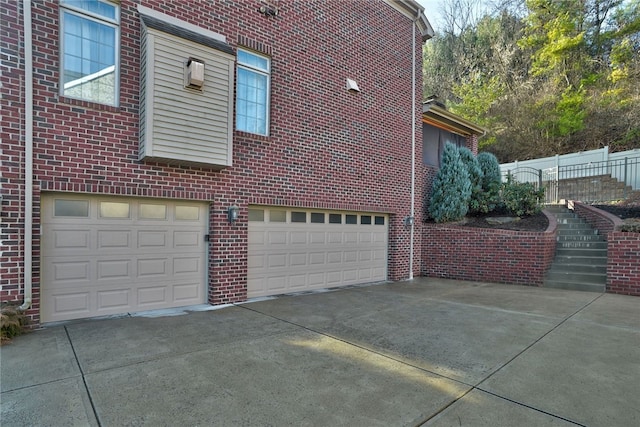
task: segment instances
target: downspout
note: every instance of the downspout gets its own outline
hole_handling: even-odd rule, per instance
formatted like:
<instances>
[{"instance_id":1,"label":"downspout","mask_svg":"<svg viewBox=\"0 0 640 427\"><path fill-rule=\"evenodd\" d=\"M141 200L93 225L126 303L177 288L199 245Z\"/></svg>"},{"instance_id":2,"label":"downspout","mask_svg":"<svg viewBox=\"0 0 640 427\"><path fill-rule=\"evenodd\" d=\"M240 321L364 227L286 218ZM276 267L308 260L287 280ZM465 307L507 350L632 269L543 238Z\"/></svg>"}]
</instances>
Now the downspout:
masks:
<instances>
[{"instance_id":1,"label":"downspout","mask_svg":"<svg viewBox=\"0 0 640 427\"><path fill-rule=\"evenodd\" d=\"M25 77L25 197L24 240L24 302L18 309L24 312L31 307L32 301L32 236L33 214L32 204L33 198L33 66L32 43L32 21L31 0L23 0L23 5L24 47Z\"/></svg>"},{"instance_id":2,"label":"downspout","mask_svg":"<svg viewBox=\"0 0 640 427\"><path fill-rule=\"evenodd\" d=\"M412 137L411 154L412 152L411 171L411 207L409 224L410 222L410 243L409 266L409 280L413 280L414 248L415 220L415 175L416 171L415 164L415 155L416 145L415 141L416 135L416 102L415 98L416 86L416 56L415 52L416 48L416 29L417 23L420 17L420 9L418 9L416 17L413 22L412 29L412 89L411 98L412 102L411 133Z\"/></svg>"}]
</instances>

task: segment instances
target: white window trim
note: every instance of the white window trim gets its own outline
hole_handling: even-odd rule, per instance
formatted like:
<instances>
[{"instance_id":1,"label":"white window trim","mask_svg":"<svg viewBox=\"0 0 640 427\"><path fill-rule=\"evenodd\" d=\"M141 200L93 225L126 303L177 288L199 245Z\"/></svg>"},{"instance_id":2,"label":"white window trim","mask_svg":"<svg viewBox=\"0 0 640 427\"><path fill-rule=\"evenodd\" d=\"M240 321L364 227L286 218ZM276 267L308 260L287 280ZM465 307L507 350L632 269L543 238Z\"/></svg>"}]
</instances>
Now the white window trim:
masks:
<instances>
[{"instance_id":1,"label":"white window trim","mask_svg":"<svg viewBox=\"0 0 640 427\"><path fill-rule=\"evenodd\" d=\"M267 71L243 63L239 60L237 60L237 65L238 69L241 68L267 77L266 98L266 104L265 108L266 112L266 116L265 120L266 124L266 132L263 134L249 131L242 129L238 129L237 116L237 110L236 113L236 130L263 136L270 136L270 103L271 95L270 91L271 87L271 59L269 56L244 48L238 48L238 51L242 51L253 55L261 57L267 60ZM238 104L237 95L236 96L236 109ZM236 77L236 83L238 80Z\"/></svg>"},{"instance_id":2,"label":"white window trim","mask_svg":"<svg viewBox=\"0 0 640 427\"><path fill-rule=\"evenodd\" d=\"M110 4L116 7L116 17L113 19L82 9L73 6L61 0L59 10L59 95L68 98L97 104L110 105L116 107L119 105L120 91L120 17L121 8L119 3L106 0L98 0L102 2ZM65 56L63 17L64 13L68 13L103 24L109 25L115 29L115 34L114 53L115 63L113 67L115 68L114 96L114 100L113 104L77 97L65 94L65 90L71 82L64 84L64 54ZM87 81L109 71L111 67L94 74L82 77L76 80L80 83Z\"/></svg>"}]
</instances>

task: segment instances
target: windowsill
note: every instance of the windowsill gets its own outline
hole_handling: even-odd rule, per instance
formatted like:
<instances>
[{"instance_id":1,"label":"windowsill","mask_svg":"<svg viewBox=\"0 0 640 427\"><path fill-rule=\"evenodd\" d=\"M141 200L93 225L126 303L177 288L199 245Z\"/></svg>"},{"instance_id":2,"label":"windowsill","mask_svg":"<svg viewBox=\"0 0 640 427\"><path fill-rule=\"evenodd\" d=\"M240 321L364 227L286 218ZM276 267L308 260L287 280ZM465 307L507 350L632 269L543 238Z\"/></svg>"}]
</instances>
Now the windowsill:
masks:
<instances>
[{"instance_id":1,"label":"windowsill","mask_svg":"<svg viewBox=\"0 0 640 427\"><path fill-rule=\"evenodd\" d=\"M117 113L121 111L119 107L88 101L71 98L61 95L60 95L58 99L60 103L62 103L85 108L93 110L106 111L114 113Z\"/></svg>"},{"instance_id":2,"label":"windowsill","mask_svg":"<svg viewBox=\"0 0 640 427\"><path fill-rule=\"evenodd\" d=\"M234 130L235 137L236 136L250 138L255 140L264 141L270 141L272 137L263 135L251 133L246 131Z\"/></svg>"}]
</instances>

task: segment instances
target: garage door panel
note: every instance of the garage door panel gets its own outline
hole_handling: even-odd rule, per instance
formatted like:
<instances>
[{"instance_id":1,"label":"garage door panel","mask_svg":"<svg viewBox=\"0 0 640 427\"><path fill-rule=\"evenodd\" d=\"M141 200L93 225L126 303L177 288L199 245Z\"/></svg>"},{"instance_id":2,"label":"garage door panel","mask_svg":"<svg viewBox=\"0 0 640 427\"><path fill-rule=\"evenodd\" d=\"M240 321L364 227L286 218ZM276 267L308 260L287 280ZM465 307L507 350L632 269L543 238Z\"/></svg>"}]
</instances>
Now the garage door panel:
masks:
<instances>
[{"instance_id":1,"label":"garage door panel","mask_svg":"<svg viewBox=\"0 0 640 427\"><path fill-rule=\"evenodd\" d=\"M286 245L287 241L287 232L285 231L272 231L268 232L268 241L270 245ZM260 241L255 243L260 244Z\"/></svg>"},{"instance_id":2,"label":"garage door panel","mask_svg":"<svg viewBox=\"0 0 640 427\"><path fill-rule=\"evenodd\" d=\"M298 274L294 275L290 275L289 278L289 286L290 290L301 290L306 288L307 286L307 275L305 274Z\"/></svg>"},{"instance_id":3,"label":"garage door panel","mask_svg":"<svg viewBox=\"0 0 640 427\"><path fill-rule=\"evenodd\" d=\"M201 298L201 283L193 281L195 282L178 284L173 286L173 293L174 291L173 300L177 302L189 304L196 304Z\"/></svg>"},{"instance_id":4,"label":"garage door panel","mask_svg":"<svg viewBox=\"0 0 640 427\"><path fill-rule=\"evenodd\" d=\"M307 254L305 253L292 253L294 254L290 254L290 259L289 266L293 268L299 267L303 267L307 265Z\"/></svg>"},{"instance_id":5,"label":"garage door panel","mask_svg":"<svg viewBox=\"0 0 640 427\"><path fill-rule=\"evenodd\" d=\"M160 305L164 303L168 298L167 294L168 288L167 286L154 286L152 287L139 288L137 291L137 305L144 308L148 308L149 305Z\"/></svg>"},{"instance_id":6,"label":"garage door panel","mask_svg":"<svg viewBox=\"0 0 640 427\"><path fill-rule=\"evenodd\" d=\"M343 233L341 232L328 232L327 235L329 244L341 244L343 239Z\"/></svg>"},{"instance_id":7,"label":"garage door panel","mask_svg":"<svg viewBox=\"0 0 640 427\"><path fill-rule=\"evenodd\" d=\"M167 246L168 242L168 237L166 231L158 230L145 230L137 232L138 240L137 248L152 248L156 247L163 248Z\"/></svg>"},{"instance_id":8,"label":"garage door panel","mask_svg":"<svg viewBox=\"0 0 640 427\"><path fill-rule=\"evenodd\" d=\"M266 292L280 292L285 290L286 288L287 277L283 275L281 276L269 277L266 283Z\"/></svg>"},{"instance_id":9,"label":"garage door panel","mask_svg":"<svg viewBox=\"0 0 640 427\"><path fill-rule=\"evenodd\" d=\"M131 232L127 230L97 230L97 247L102 249L123 248L131 248Z\"/></svg>"},{"instance_id":10,"label":"garage door panel","mask_svg":"<svg viewBox=\"0 0 640 427\"><path fill-rule=\"evenodd\" d=\"M269 255L268 256L268 261L267 265L269 269L273 268L284 267L287 265L287 254L271 254Z\"/></svg>"},{"instance_id":11,"label":"garage door panel","mask_svg":"<svg viewBox=\"0 0 640 427\"><path fill-rule=\"evenodd\" d=\"M251 270L263 270L265 266L265 255L261 254L257 254L251 255L251 253L248 257L248 269Z\"/></svg>"},{"instance_id":12,"label":"garage door panel","mask_svg":"<svg viewBox=\"0 0 640 427\"><path fill-rule=\"evenodd\" d=\"M44 194L42 200L42 232L41 313L42 321L47 322L160 308L166 308L203 303L206 296L205 288L207 269L204 239L208 223L207 205L162 200L67 194ZM59 210L64 215L56 217L55 199L87 201L86 217L71 218L65 215L80 212L71 208ZM100 214L113 216L103 219Z\"/></svg>"},{"instance_id":13,"label":"garage door panel","mask_svg":"<svg viewBox=\"0 0 640 427\"><path fill-rule=\"evenodd\" d=\"M54 308L54 313L62 313L78 315L87 315L90 311L90 292L75 292L77 293L61 294L53 295L50 303Z\"/></svg>"},{"instance_id":14,"label":"garage door panel","mask_svg":"<svg viewBox=\"0 0 640 427\"><path fill-rule=\"evenodd\" d=\"M97 261L97 279L100 280L104 279L123 278L131 278L131 262L128 258L123 260L113 260Z\"/></svg>"},{"instance_id":15,"label":"garage door panel","mask_svg":"<svg viewBox=\"0 0 640 427\"><path fill-rule=\"evenodd\" d=\"M344 251L343 256L344 254L344 262L347 263L356 263L358 260L358 253L355 249L350 251Z\"/></svg>"},{"instance_id":16,"label":"garage door panel","mask_svg":"<svg viewBox=\"0 0 640 427\"><path fill-rule=\"evenodd\" d=\"M313 245L321 245L325 244L326 240L326 232L322 231L324 232L310 232L309 235L309 242Z\"/></svg>"},{"instance_id":17,"label":"garage door panel","mask_svg":"<svg viewBox=\"0 0 640 427\"><path fill-rule=\"evenodd\" d=\"M139 259L137 263L137 277L162 276L166 275L168 273L167 262L167 258L161 258L159 259Z\"/></svg>"},{"instance_id":18,"label":"garage door panel","mask_svg":"<svg viewBox=\"0 0 640 427\"><path fill-rule=\"evenodd\" d=\"M308 233L305 231L291 231L289 234L290 243L293 245L303 245L307 244L308 238Z\"/></svg>"},{"instance_id":19,"label":"garage door panel","mask_svg":"<svg viewBox=\"0 0 640 427\"><path fill-rule=\"evenodd\" d=\"M360 233L359 234L359 242L362 243L370 243L373 241L371 232L362 232Z\"/></svg>"},{"instance_id":20,"label":"garage door panel","mask_svg":"<svg viewBox=\"0 0 640 427\"><path fill-rule=\"evenodd\" d=\"M201 260L200 256L192 256L194 257L189 257L173 258L173 270L175 275L190 274L197 274L202 271Z\"/></svg>"},{"instance_id":21,"label":"garage door panel","mask_svg":"<svg viewBox=\"0 0 640 427\"><path fill-rule=\"evenodd\" d=\"M60 262L56 262L51 264L53 274L51 276L47 275L57 282L72 281L76 281L80 280L85 281L90 279L90 261L84 261L79 262L69 261L62 261ZM49 269L43 270L43 272L49 273Z\"/></svg>"},{"instance_id":22,"label":"garage door panel","mask_svg":"<svg viewBox=\"0 0 640 427\"><path fill-rule=\"evenodd\" d=\"M91 243L90 235L91 235L90 230L84 229L58 229L56 230L52 230L53 238L53 246L49 247L52 249L61 250L67 249L85 250L90 249Z\"/></svg>"},{"instance_id":23,"label":"garage door panel","mask_svg":"<svg viewBox=\"0 0 640 427\"><path fill-rule=\"evenodd\" d=\"M97 311L112 311L115 309L122 311L129 310L132 306L132 300L131 302L132 293L130 288L122 288L118 289L114 289L97 291L97 304L98 302Z\"/></svg>"},{"instance_id":24,"label":"garage door panel","mask_svg":"<svg viewBox=\"0 0 640 427\"><path fill-rule=\"evenodd\" d=\"M312 265L325 265L326 263L326 257L325 259L326 254L323 252L318 252L316 253L310 253L309 256L309 264Z\"/></svg>"},{"instance_id":25,"label":"garage door panel","mask_svg":"<svg viewBox=\"0 0 640 427\"><path fill-rule=\"evenodd\" d=\"M327 263L331 264L335 264L343 262L342 261L342 257L343 253L341 252L335 251L333 252L328 252L327 255Z\"/></svg>"},{"instance_id":26,"label":"garage door panel","mask_svg":"<svg viewBox=\"0 0 640 427\"><path fill-rule=\"evenodd\" d=\"M343 273L343 281L349 284L354 282L357 281L358 277L358 271L357 269L354 269L350 270L345 270Z\"/></svg>"},{"instance_id":27,"label":"garage door panel","mask_svg":"<svg viewBox=\"0 0 640 427\"><path fill-rule=\"evenodd\" d=\"M332 272L327 272L326 278L327 284L331 287L338 286L342 281L342 272L338 271L330 271Z\"/></svg>"},{"instance_id":28,"label":"garage door panel","mask_svg":"<svg viewBox=\"0 0 640 427\"><path fill-rule=\"evenodd\" d=\"M199 247L201 244L201 238L202 234L196 231L175 231L174 234L174 248L189 247Z\"/></svg>"}]
</instances>

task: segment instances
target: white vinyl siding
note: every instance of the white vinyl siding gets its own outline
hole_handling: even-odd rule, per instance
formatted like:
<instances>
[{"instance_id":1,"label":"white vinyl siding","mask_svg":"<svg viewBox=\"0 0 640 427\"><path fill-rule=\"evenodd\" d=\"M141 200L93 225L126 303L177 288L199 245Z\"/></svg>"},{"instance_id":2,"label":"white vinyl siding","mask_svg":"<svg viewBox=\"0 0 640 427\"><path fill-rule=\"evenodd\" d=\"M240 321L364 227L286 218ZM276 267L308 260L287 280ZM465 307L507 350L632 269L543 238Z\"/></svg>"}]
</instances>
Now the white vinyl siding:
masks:
<instances>
[{"instance_id":1,"label":"white vinyl siding","mask_svg":"<svg viewBox=\"0 0 640 427\"><path fill-rule=\"evenodd\" d=\"M142 94L140 160L165 161L169 163L202 164L220 168L232 165L233 87L234 58L230 55L207 46L150 28L146 28L144 38L143 90ZM189 57L197 58L205 63L205 81L202 90L194 90L185 87L184 75L185 65Z\"/></svg>"}]
</instances>

